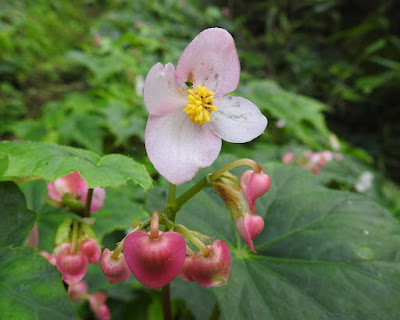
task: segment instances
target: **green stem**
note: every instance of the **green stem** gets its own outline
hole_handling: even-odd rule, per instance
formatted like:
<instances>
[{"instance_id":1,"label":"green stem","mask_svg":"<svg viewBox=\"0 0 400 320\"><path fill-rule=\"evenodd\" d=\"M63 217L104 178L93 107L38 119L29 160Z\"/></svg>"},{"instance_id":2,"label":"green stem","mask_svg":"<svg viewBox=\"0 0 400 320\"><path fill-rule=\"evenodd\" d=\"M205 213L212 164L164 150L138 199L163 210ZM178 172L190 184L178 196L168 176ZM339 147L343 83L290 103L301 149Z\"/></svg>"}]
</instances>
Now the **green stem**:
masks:
<instances>
[{"instance_id":1,"label":"green stem","mask_svg":"<svg viewBox=\"0 0 400 320\"><path fill-rule=\"evenodd\" d=\"M72 240L71 245L70 252L73 253L77 251L78 238L79 232L79 223L78 221L74 219L73 221L72 228Z\"/></svg>"},{"instance_id":2,"label":"green stem","mask_svg":"<svg viewBox=\"0 0 400 320\"><path fill-rule=\"evenodd\" d=\"M198 183L188 190L186 192L176 199L174 205L168 207L166 213L171 220L173 220L175 216L177 211L189 200L200 191L209 185L209 183L216 180L226 172L238 166L247 165L253 168L257 172L261 172L261 167L253 160L244 158L246 159L240 159L232 162L216 171L210 175L203 178Z\"/></svg>"},{"instance_id":3,"label":"green stem","mask_svg":"<svg viewBox=\"0 0 400 320\"><path fill-rule=\"evenodd\" d=\"M209 320L218 320L220 315L220 312L219 307L217 303L216 302L213 308L212 312L209 318Z\"/></svg>"},{"instance_id":4,"label":"green stem","mask_svg":"<svg viewBox=\"0 0 400 320\"><path fill-rule=\"evenodd\" d=\"M172 320L171 304L170 293L170 288L168 283L167 285L162 288L162 296L163 314L163 319L166 320Z\"/></svg>"},{"instance_id":5,"label":"green stem","mask_svg":"<svg viewBox=\"0 0 400 320\"><path fill-rule=\"evenodd\" d=\"M84 213L84 217L89 217L90 215L90 210L91 204L93 193L93 188L90 188L88 191L86 204Z\"/></svg>"},{"instance_id":6,"label":"green stem","mask_svg":"<svg viewBox=\"0 0 400 320\"><path fill-rule=\"evenodd\" d=\"M209 179L210 181L214 181L217 179L227 171L228 171L238 166L243 165L247 165L253 168L257 173L261 172L261 168L254 160L248 159L244 158L246 159L239 159L230 163L227 165L216 171L210 175Z\"/></svg>"},{"instance_id":7,"label":"green stem","mask_svg":"<svg viewBox=\"0 0 400 320\"><path fill-rule=\"evenodd\" d=\"M210 254L211 250L197 237L188 229L184 226L179 224L177 224L174 229L177 232L186 238L194 244L202 253L204 257L208 256Z\"/></svg>"}]
</instances>

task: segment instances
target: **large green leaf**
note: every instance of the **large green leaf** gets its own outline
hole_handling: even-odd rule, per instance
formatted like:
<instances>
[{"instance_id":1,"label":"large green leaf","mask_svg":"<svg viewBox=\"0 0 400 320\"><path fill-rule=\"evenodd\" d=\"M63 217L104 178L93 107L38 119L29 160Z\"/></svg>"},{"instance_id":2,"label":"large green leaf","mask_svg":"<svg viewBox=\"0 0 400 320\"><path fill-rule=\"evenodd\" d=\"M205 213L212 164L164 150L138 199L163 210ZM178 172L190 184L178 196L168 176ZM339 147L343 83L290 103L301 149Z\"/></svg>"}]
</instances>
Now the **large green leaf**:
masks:
<instances>
[{"instance_id":1,"label":"large green leaf","mask_svg":"<svg viewBox=\"0 0 400 320\"><path fill-rule=\"evenodd\" d=\"M19 142L11 141L0 142L0 158L8 157L9 161L7 170L5 176L29 177L34 176L42 177L47 181L51 181L77 170L86 181L89 187L116 187L126 183L129 179L146 189L151 186L152 181L145 167L132 159L126 156L118 154L110 154L102 157L91 151L48 143L21 141Z\"/></svg>"},{"instance_id":2,"label":"large green leaf","mask_svg":"<svg viewBox=\"0 0 400 320\"><path fill-rule=\"evenodd\" d=\"M257 201L257 213L265 218L265 229L254 241L258 254L253 254L236 234L233 222L222 201L210 190L203 191L184 206L178 214L177 220L191 228L228 242L232 253L232 274L227 286L213 289L224 319L399 319L400 307L398 300L400 293L400 225L387 210L369 198L353 193L330 190L321 186L310 171L292 166L274 166L266 164L262 167L271 176L272 184L270 191ZM196 283L187 283L188 289Z\"/></svg>"},{"instance_id":3,"label":"large green leaf","mask_svg":"<svg viewBox=\"0 0 400 320\"><path fill-rule=\"evenodd\" d=\"M26 208L25 200L23 195L16 184L12 182L0 182L0 216L1 220L0 227L0 247L9 246L18 246L23 245L26 241L29 233L33 226L35 219L35 214Z\"/></svg>"},{"instance_id":4,"label":"large green leaf","mask_svg":"<svg viewBox=\"0 0 400 320\"><path fill-rule=\"evenodd\" d=\"M75 314L70 300L62 284L60 276L55 267L48 262L33 249L21 247L13 249L8 247L4 247L0 251L0 301L1 319L24 319L35 320L50 319L69 320L77 318Z\"/></svg>"}]
</instances>

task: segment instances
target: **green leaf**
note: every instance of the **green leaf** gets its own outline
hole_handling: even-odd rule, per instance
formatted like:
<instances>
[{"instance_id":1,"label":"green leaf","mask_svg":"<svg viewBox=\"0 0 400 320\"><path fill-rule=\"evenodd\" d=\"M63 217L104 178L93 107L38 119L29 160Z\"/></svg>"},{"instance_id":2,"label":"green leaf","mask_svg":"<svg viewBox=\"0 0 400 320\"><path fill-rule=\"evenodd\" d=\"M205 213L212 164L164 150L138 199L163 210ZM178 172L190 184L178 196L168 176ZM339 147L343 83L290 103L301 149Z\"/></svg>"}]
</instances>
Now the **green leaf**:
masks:
<instances>
[{"instance_id":1,"label":"green leaf","mask_svg":"<svg viewBox=\"0 0 400 320\"><path fill-rule=\"evenodd\" d=\"M318 101L309 97L287 91L283 89L276 83L270 80L262 81L251 81L240 89L240 93L258 106L262 112L272 115L276 119L284 121L286 130L290 133L309 146L317 148L329 143L329 132L324 119L323 113L327 108L325 105Z\"/></svg>"},{"instance_id":2,"label":"green leaf","mask_svg":"<svg viewBox=\"0 0 400 320\"><path fill-rule=\"evenodd\" d=\"M85 180L90 188L97 187L116 187L125 183L129 180L131 180L145 189L151 187L152 181L145 167L127 156L116 154L110 154L102 157L91 151L48 143L33 142L27 141L5 141L0 144L0 158L8 157L9 161L8 168L4 176L13 177L41 177L48 181L52 181L67 174L77 170Z\"/></svg>"},{"instance_id":3,"label":"green leaf","mask_svg":"<svg viewBox=\"0 0 400 320\"><path fill-rule=\"evenodd\" d=\"M23 245L26 241L30 231L32 229L35 219L35 214L26 208L25 200L24 196L15 183L11 182L0 182L0 216L1 220L0 227L0 247L9 246L13 246L15 247Z\"/></svg>"},{"instance_id":4,"label":"green leaf","mask_svg":"<svg viewBox=\"0 0 400 320\"><path fill-rule=\"evenodd\" d=\"M6 247L0 250L0 307L2 319L28 319L32 320L53 319L66 320L77 319L70 300L61 282L60 275L54 267L35 251L31 248L26 248L22 247L14 249Z\"/></svg>"},{"instance_id":5,"label":"green leaf","mask_svg":"<svg viewBox=\"0 0 400 320\"><path fill-rule=\"evenodd\" d=\"M228 285L214 289L223 319L397 319L400 312L398 297L400 293L400 225L387 210L367 197L353 193L330 190L321 186L310 171L293 166L274 166L264 163L263 168L271 177L272 185L268 193L257 200L257 213L265 219L265 229L253 240L258 254L253 254L236 234L235 227L221 199L211 190L204 190L183 207L176 220L190 228L228 242L231 250L232 273ZM188 288L198 284L187 283Z\"/></svg>"},{"instance_id":6,"label":"green leaf","mask_svg":"<svg viewBox=\"0 0 400 320\"><path fill-rule=\"evenodd\" d=\"M101 242L105 235L115 230L124 230L133 225L134 222L149 217L149 215L140 204L137 203L134 198L134 193L138 191L133 186L126 186L123 188L115 190L108 189L107 192L104 206L97 212L92 214L91 216L96 218L96 221L93 227L97 237ZM113 251L113 248L109 249Z\"/></svg>"}]
</instances>

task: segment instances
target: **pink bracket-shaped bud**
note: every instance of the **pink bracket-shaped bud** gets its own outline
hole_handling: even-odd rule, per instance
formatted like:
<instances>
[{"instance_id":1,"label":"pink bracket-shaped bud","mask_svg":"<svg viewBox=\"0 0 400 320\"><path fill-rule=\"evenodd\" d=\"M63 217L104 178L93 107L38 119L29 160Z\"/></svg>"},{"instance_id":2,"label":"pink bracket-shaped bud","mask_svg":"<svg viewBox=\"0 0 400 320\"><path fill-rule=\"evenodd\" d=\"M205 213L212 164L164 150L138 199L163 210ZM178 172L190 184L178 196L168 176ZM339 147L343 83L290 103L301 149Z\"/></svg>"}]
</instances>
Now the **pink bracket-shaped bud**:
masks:
<instances>
[{"instance_id":1,"label":"pink bracket-shaped bud","mask_svg":"<svg viewBox=\"0 0 400 320\"><path fill-rule=\"evenodd\" d=\"M158 237L154 236L142 231L137 231L130 234L125 238L123 251L127 265L136 279L146 286L153 289L160 289L174 279L180 272L184 263L186 252L186 244L184 239L179 233L173 232L159 233Z\"/></svg>"},{"instance_id":2,"label":"pink bracket-shaped bud","mask_svg":"<svg viewBox=\"0 0 400 320\"><path fill-rule=\"evenodd\" d=\"M56 261L58 270L61 272L63 280L69 285L74 284L82 280L86 273L88 266L88 261L87 257L82 254L78 252L77 253L65 252L59 252L57 256L57 260Z\"/></svg>"},{"instance_id":3,"label":"pink bracket-shaped bud","mask_svg":"<svg viewBox=\"0 0 400 320\"><path fill-rule=\"evenodd\" d=\"M250 208L254 212L256 212L255 200L259 197L266 193L269 189L271 185L271 179L266 173L262 172L258 173L253 170L246 170L241 176L240 181L240 185L242 192L246 195Z\"/></svg>"},{"instance_id":4,"label":"pink bracket-shaped bud","mask_svg":"<svg viewBox=\"0 0 400 320\"><path fill-rule=\"evenodd\" d=\"M260 216L249 213L247 213L244 218L240 217L236 222L236 228L238 233L245 243L248 245L252 252L257 253L254 248L253 241L254 237L261 233L264 227L264 219Z\"/></svg>"},{"instance_id":5,"label":"pink bracket-shaped bud","mask_svg":"<svg viewBox=\"0 0 400 320\"><path fill-rule=\"evenodd\" d=\"M86 256L91 264L96 264L99 262L101 255L101 249L99 245L96 240L89 238L83 241L82 241L79 247L79 251Z\"/></svg>"},{"instance_id":6,"label":"pink bracket-shaped bud","mask_svg":"<svg viewBox=\"0 0 400 320\"><path fill-rule=\"evenodd\" d=\"M111 319L111 315L109 309L105 303L107 299L107 297L104 292L96 292L89 297L89 305L91 309L95 314L97 319L103 320L107 320Z\"/></svg>"},{"instance_id":7,"label":"pink bracket-shaped bud","mask_svg":"<svg viewBox=\"0 0 400 320\"><path fill-rule=\"evenodd\" d=\"M207 247L212 251L205 257L200 250L193 260L190 266L191 270L191 275L194 281L195 281L202 286L207 287L215 287L227 284L229 279L231 270L230 265L230 254L228 245L223 240L215 240L212 245Z\"/></svg>"},{"instance_id":8,"label":"pink bracket-shaped bud","mask_svg":"<svg viewBox=\"0 0 400 320\"><path fill-rule=\"evenodd\" d=\"M111 283L118 283L123 282L129 278L131 272L125 260L124 254L120 252L118 260L114 259L112 255L114 251L110 251L107 247L103 252L100 262L100 267L103 273L106 277Z\"/></svg>"}]
</instances>

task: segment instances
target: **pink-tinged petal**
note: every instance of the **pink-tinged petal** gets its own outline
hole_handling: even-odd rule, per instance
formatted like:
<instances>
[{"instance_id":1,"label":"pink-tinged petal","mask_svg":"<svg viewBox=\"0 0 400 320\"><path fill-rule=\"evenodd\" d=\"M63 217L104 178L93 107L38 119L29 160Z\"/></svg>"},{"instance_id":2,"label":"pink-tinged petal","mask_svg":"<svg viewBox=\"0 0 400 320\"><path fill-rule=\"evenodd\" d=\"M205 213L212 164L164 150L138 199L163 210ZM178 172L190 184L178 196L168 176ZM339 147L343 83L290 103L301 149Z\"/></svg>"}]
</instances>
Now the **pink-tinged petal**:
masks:
<instances>
[{"instance_id":1,"label":"pink-tinged petal","mask_svg":"<svg viewBox=\"0 0 400 320\"><path fill-rule=\"evenodd\" d=\"M61 178L57 178L57 179L47 184L48 194L51 199L57 201L62 201L63 195L68 193L72 194L76 194L82 179L77 170Z\"/></svg>"},{"instance_id":2,"label":"pink-tinged petal","mask_svg":"<svg viewBox=\"0 0 400 320\"><path fill-rule=\"evenodd\" d=\"M158 172L171 183L178 185L190 180L195 176L199 169L210 166L218 156L221 148L221 139L212 132L207 123L200 125L196 123L192 123L186 113L180 110L163 116L149 116L145 133L145 147L150 160Z\"/></svg>"},{"instance_id":3,"label":"pink-tinged petal","mask_svg":"<svg viewBox=\"0 0 400 320\"><path fill-rule=\"evenodd\" d=\"M240 97L227 96L218 100L214 100L214 104L219 110L211 113L211 120L210 125L213 131L225 141L236 143L242 143L250 141L254 139L263 133L267 125L267 119L260 111L257 106L248 100Z\"/></svg>"},{"instance_id":4,"label":"pink-tinged petal","mask_svg":"<svg viewBox=\"0 0 400 320\"><path fill-rule=\"evenodd\" d=\"M253 241L254 237L261 233L264 227L264 219L260 216L249 213L247 213L243 219L243 217L239 218L236 222L236 228L239 235L254 253L257 253L254 248Z\"/></svg>"},{"instance_id":5,"label":"pink-tinged petal","mask_svg":"<svg viewBox=\"0 0 400 320\"><path fill-rule=\"evenodd\" d=\"M127 264L126 263L125 258L123 253L119 254L118 260L115 260L111 255L115 252L106 248L103 252L100 262L100 267L102 271L108 280L112 283L119 283L124 281L128 279L131 273Z\"/></svg>"},{"instance_id":6,"label":"pink-tinged petal","mask_svg":"<svg viewBox=\"0 0 400 320\"><path fill-rule=\"evenodd\" d=\"M237 88L240 78L240 64L234 40L230 34L226 30L218 28L211 28L203 31L195 37L191 43L187 46L178 61L176 71L176 82L180 85L187 81L192 77L192 82L196 85L202 85L214 92L214 98L220 98L224 95L233 91Z\"/></svg>"},{"instance_id":7,"label":"pink-tinged petal","mask_svg":"<svg viewBox=\"0 0 400 320\"><path fill-rule=\"evenodd\" d=\"M80 253L61 252L57 255L56 264L58 269L62 274L62 278L65 282L69 284L69 285L77 283L82 280L86 273L88 266L88 261L87 257Z\"/></svg>"},{"instance_id":8,"label":"pink-tinged petal","mask_svg":"<svg viewBox=\"0 0 400 320\"><path fill-rule=\"evenodd\" d=\"M104 204L106 193L105 189L98 187L97 187L93 189L92 199L91 202L90 213L92 213L98 211ZM86 183L84 183L84 186L82 183L82 188L80 188L79 193L81 197L82 202L86 205L88 190Z\"/></svg>"},{"instance_id":9,"label":"pink-tinged petal","mask_svg":"<svg viewBox=\"0 0 400 320\"><path fill-rule=\"evenodd\" d=\"M242 173L240 180L240 185L242 192L246 195L251 211L256 212L255 200L259 197L266 193L269 189L271 185L271 179L266 173L262 172L258 173L253 170L247 170Z\"/></svg>"},{"instance_id":10,"label":"pink-tinged petal","mask_svg":"<svg viewBox=\"0 0 400 320\"><path fill-rule=\"evenodd\" d=\"M36 221L28 236L25 246L36 248L37 248L39 240L39 235L37 221Z\"/></svg>"},{"instance_id":11,"label":"pink-tinged petal","mask_svg":"<svg viewBox=\"0 0 400 320\"><path fill-rule=\"evenodd\" d=\"M145 80L144 93L144 102L146 107L150 114L159 115L163 115L174 111L178 109L183 109L187 104L187 93L182 89L180 90L175 84L175 67L169 62L164 68L161 63L157 63L149 72Z\"/></svg>"}]
</instances>

